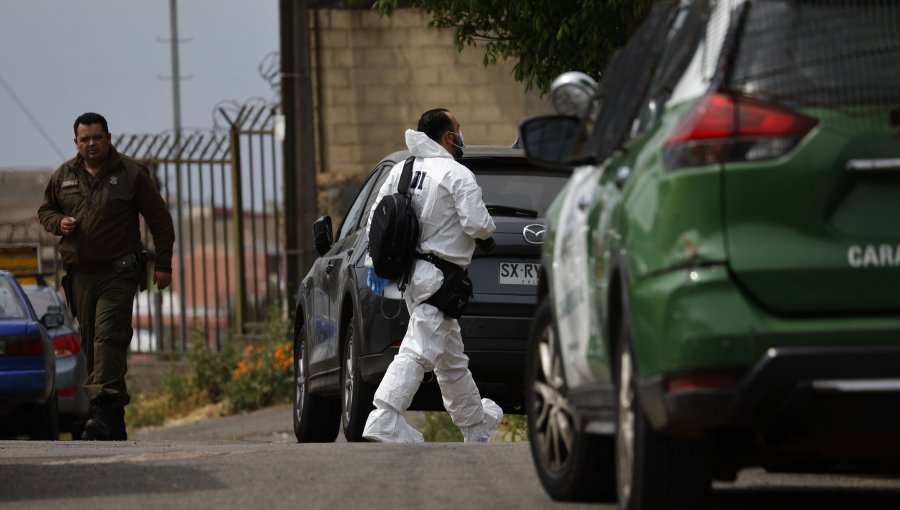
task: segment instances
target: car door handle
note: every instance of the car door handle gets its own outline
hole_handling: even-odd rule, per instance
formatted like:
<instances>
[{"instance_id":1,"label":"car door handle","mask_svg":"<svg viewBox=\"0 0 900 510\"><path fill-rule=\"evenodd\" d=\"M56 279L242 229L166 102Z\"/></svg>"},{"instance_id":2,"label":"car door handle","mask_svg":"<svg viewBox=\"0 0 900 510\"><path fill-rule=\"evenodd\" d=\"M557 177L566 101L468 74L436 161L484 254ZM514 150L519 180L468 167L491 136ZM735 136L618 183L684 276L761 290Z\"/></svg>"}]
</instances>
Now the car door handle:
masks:
<instances>
[{"instance_id":1,"label":"car door handle","mask_svg":"<svg viewBox=\"0 0 900 510\"><path fill-rule=\"evenodd\" d=\"M330 261L326 264L325 271L327 274L331 274L333 272L335 264L333 261Z\"/></svg>"}]
</instances>

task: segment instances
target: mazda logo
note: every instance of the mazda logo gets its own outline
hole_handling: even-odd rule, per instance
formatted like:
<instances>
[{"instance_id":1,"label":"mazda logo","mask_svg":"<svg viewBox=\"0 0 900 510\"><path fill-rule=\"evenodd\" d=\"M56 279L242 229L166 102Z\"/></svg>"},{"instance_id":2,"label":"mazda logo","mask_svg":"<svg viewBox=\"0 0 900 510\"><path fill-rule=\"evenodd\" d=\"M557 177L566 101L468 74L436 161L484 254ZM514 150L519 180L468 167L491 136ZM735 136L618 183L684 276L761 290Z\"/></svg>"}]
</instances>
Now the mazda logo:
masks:
<instances>
[{"instance_id":1,"label":"mazda logo","mask_svg":"<svg viewBox=\"0 0 900 510\"><path fill-rule=\"evenodd\" d=\"M544 225L538 224L529 224L523 230L523 236L525 241L530 244L539 245L543 243L545 229Z\"/></svg>"}]
</instances>

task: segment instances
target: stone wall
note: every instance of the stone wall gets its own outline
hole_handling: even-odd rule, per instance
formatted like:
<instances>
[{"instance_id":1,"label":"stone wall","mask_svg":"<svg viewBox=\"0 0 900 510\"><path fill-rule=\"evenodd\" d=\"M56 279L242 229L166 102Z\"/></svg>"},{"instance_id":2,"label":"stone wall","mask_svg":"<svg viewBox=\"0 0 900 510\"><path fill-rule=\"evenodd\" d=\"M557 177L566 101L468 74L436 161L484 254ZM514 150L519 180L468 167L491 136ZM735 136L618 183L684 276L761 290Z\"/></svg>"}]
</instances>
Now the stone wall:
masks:
<instances>
[{"instance_id":1,"label":"stone wall","mask_svg":"<svg viewBox=\"0 0 900 510\"><path fill-rule=\"evenodd\" d=\"M453 30L428 27L430 16L419 10L397 10L388 18L370 10L323 9L312 12L314 40L313 80L317 93L319 140L319 182L323 192L320 208L323 213L335 213L337 190L347 187L352 190L382 157L405 146L403 131L415 127L420 114L429 108L444 107L452 111L459 120L467 145L510 145L515 141L519 122L526 116L543 109L545 102L524 91L524 86L513 79L511 63L503 62L485 67L482 47L468 47L459 53L454 45Z\"/></svg>"}]
</instances>

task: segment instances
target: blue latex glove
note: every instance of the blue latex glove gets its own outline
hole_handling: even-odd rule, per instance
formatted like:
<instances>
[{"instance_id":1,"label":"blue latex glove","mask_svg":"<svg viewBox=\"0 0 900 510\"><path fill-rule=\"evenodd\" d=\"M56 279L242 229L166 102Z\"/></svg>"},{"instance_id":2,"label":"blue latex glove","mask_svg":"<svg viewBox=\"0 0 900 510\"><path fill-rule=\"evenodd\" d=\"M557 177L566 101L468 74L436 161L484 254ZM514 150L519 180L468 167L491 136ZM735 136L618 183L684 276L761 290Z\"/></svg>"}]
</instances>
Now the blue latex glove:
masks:
<instances>
[{"instance_id":1,"label":"blue latex glove","mask_svg":"<svg viewBox=\"0 0 900 510\"><path fill-rule=\"evenodd\" d=\"M369 268L367 279L367 284L374 293L379 296L383 296L384 292L384 288L389 284L389 280L379 277L372 268Z\"/></svg>"}]
</instances>

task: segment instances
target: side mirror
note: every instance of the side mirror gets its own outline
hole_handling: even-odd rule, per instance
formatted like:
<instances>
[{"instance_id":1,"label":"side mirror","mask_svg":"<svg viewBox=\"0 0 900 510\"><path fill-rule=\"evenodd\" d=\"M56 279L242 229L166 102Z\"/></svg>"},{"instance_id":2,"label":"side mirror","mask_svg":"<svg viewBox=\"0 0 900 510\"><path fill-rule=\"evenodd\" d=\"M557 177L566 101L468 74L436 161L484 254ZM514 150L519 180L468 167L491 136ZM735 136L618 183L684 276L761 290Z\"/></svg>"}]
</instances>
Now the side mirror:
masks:
<instances>
[{"instance_id":1,"label":"side mirror","mask_svg":"<svg viewBox=\"0 0 900 510\"><path fill-rule=\"evenodd\" d=\"M316 251L318 252L320 256L325 254L331 247L333 243L333 230L331 217L326 215L319 218L313 223L314 242Z\"/></svg>"},{"instance_id":2,"label":"side mirror","mask_svg":"<svg viewBox=\"0 0 900 510\"><path fill-rule=\"evenodd\" d=\"M577 136L581 122L578 117L565 115L547 115L530 118L524 121L520 127L520 140L527 157L539 164L547 166L571 166L567 164L572 158L578 140Z\"/></svg>"},{"instance_id":3,"label":"side mirror","mask_svg":"<svg viewBox=\"0 0 900 510\"><path fill-rule=\"evenodd\" d=\"M51 307L50 306L51 310L49 311L40 318L40 322L48 329L53 329L61 326L64 324L65 318L61 311L55 311L51 308L59 308L57 307Z\"/></svg>"}]
</instances>

